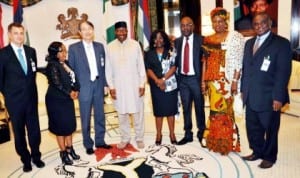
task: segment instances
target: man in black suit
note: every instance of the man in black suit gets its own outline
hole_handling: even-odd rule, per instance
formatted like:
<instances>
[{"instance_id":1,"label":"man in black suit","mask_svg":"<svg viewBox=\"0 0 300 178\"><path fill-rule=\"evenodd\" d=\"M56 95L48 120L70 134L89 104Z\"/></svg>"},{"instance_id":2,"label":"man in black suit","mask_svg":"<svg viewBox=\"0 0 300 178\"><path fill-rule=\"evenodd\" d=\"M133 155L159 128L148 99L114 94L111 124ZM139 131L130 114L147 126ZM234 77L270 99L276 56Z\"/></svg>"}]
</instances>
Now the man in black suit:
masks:
<instances>
[{"instance_id":1,"label":"man in black suit","mask_svg":"<svg viewBox=\"0 0 300 178\"><path fill-rule=\"evenodd\" d=\"M182 140L178 142L179 145L183 145L189 142L193 142L192 121L192 103L194 102L195 113L196 117L198 131L197 136L201 146L203 146L202 141L204 131L206 127L205 124L204 98L201 92L200 84L202 73L202 64L201 60L203 52L201 48L202 42L202 37L197 35L193 33L194 28L194 24L191 18L186 16L181 19L181 30L182 36L176 39L174 44L177 51L176 61L176 65L178 69L178 79L180 95L183 108L184 124L185 135Z\"/></svg>"},{"instance_id":2,"label":"man in black suit","mask_svg":"<svg viewBox=\"0 0 300 178\"><path fill-rule=\"evenodd\" d=\"M37 59L35 49L25 45L23 45L25 37L24 36L24 27L18 23L11 23L8 27L8 35L10 42L10 44L0 50L0 90L4 96L6 105L12 124L15 141L15 148L23 163L24 164L23 171L28 172L32 170L31 161L39 168L46 166L41 159L41 153L39 149L41 141L40 127L39 124L37 102L38 104L36 80L36 69ZM26 134L25 129L26 127L30 150L28 150L25 136Z\"/></svg>"},{"instance_id":3,"label":"man in black suit","mask_svg":"<svg viewBox=\"0 0 300 178\"><path fill-rule=\"evenodd\" d=\"M272 23L270 17L266 12L262 12L255 15L253 19L253 28L256 33L256 36L248 40L245 45L243 64L243 69L241 83L241 89L243 102L246 107L246 129L250 148L254 151L251 155L243 157L244 160L253 161L262 158L263 160L258 167L262 168L270 168L277 161L278 145L278 133L280 125L280 113L282 106L289 102L289 98L287 86L288 84L291 72L291 67L292 51L288 40L271 32Z\"/></svg>"}]
</instances>

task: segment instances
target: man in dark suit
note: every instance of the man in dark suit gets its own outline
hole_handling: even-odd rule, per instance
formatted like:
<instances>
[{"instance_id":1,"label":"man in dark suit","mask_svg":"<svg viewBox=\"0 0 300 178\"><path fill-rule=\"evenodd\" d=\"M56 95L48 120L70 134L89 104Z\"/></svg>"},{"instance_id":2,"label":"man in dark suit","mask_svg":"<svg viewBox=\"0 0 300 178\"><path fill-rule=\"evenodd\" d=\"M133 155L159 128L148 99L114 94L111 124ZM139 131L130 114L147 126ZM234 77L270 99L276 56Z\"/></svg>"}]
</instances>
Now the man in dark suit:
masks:
<instances>
[{"instance_id":1,"label":"man in dark suit","mask_svg":"<svg viewBox=\"0 0 300 178\"><path fill-rule=\"evenodd\" d=\"M4 96L6 105L12 124L15 141L15 148L24 165L23 170L24 172L28 172L32 170L31 161L39 168L46 166L41 159L41 153L39 149L41 141L40 127L39 124L37 103L38 101L36 81L36 66L37 62L36 51L32 48L23 44L25 39L24 34L24 27L18 23L11 23L8 27L8 35L10 42L10 44L0 50L0 90ZM25 127L27 132L30 150L28 150L27 145Z\"/></svg>"},{"instance_id":2,"label":"man in dark suit","mask_svg":"<svg viewBox=\"0 0 300 178\"><path fill-rule=\"evenodd\" d=\"M266 12L262 12L255 15L253 19L253 28L257 35L246 42L243 61L243 69L241 83L241 89L243 102L246 107L246 129L250 148L254 151L251 155L243 157L244 160L253 161L262 158L263 160L258 167L262 168L270 168L277 161L278 143L278 133L280 125L280 111L283 105L289 102L289 99L287 87L291 72L291 67L292 51L288 40L271 32L272 23L270 17Z\"/></svg>"},{"instance_id":3,"label":"man in dark suit","mask_svg":"<svg viewBox=\"0 0 300 178\"><path fill-rule=\"evenodd\" d=\"M90 135L91 112L93 107L94 119L95 141L95 147L100 148L110 149L112 147L106 144L104 140L105 134L105 126L104 103L104 87L107 86L105 74L105 51L103 45L100 43L93 41L94 35L94 27L92 23L88 21L83 21L79 26L79 32L83 41L78 42L74 44L70 45L69 50L69 58L68 56L70 66L72 67L77 77L80 84L79 103L81 120L81 124L83 137L83 143L87 154L93 154L94 152L93 148L94 142Z\"/></svg>"},{"instance_id":4,"label":"man in dark suit","mask_svg":"<svg viewBox=\"0 0 300 178\"><path fill-rule=\"evenodd\" d=\"M183 17L181 20L181 30L182 36L176 39L174 44L177 51L176 61L176 65L178 69L178 79L180 95L183 108L184 124L185 135L182 140L178 142L179 145L183 145L189 142L193 142L192 121L192 102L194 102L195 113L196 117L198 131L197 136L201 146L203 146L202 141L204 131L206 127L205 124L204 98L201 92L200 84L202 73L202 64L201 59L203 53L201 47L203 38L193 33L194 27L193 20L189 17Z\"/></svg>"}]
</instances>

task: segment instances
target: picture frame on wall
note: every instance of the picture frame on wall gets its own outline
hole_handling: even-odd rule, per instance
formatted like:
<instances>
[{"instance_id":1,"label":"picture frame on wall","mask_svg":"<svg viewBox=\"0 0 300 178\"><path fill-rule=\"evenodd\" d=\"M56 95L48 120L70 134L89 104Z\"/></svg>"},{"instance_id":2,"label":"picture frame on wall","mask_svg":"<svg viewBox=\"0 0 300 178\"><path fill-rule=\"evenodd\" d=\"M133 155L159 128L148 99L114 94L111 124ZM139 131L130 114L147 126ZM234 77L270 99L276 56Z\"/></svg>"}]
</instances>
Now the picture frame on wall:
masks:
<instances>
[{"instance_id":1,"label":"picture frame on wall","mask_svg":"<svg viewBox=\"0 0 300 178\"><path fill-rule=\"evenodd\" d=\"M277 34L278 14L278 0L234 0L234 29L241 33L242 34L247 37L255 35L255 33L253 29L252 28L252 18L254 14L258 12L262 12L266 11L270 16L272 20L272 31Z\"/></svg>"}]
</instances>

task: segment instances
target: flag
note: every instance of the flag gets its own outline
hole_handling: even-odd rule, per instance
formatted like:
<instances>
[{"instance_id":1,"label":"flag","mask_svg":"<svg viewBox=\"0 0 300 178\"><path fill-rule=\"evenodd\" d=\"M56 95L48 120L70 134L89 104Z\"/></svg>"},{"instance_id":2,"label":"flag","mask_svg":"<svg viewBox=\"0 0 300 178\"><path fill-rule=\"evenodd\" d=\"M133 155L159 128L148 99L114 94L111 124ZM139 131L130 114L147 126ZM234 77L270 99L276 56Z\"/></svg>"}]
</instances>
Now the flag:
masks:
<instances>
[{"instance_id":1,"label":"flag","mask_svg":"<svg viewBox=\"0 0 300 178\"><path fill-rule=\"evenodd\" d=\"M25 28L26 32L25 37L26 35L26 40L25 44L29 46L30 44L28 31L26 30L26 24L25 26L23 20L23 9L22 5L21 0L13 0L13 22L14 22L18 23L23 24L23 25Z\"/></svg>"},{"instance_id":2,"label":"flag","mask_svg":"<svg viewBox=\"0 0 300 178\"><path fill-rule=\"evenodd\" d=\"M3 33L2 20L2 7L0 3L0 50L3 46L4 47Z\"/></svg>"},{"instance_id":3,"label":"flag","mask_svg":"<svg viewBox=\"0 0 300 178\"><path fill-rule=\"evenodd\" d=\"M148 0L139 0L138 7L137 12L138 10L138 18L136 28L136 39L140 42L143 47L144 51L145 50L149 47L150 33L151 33L150 26L149 9Z\"/></svg>"},{"instance_id":4,"label":"flag","mask_svg":"<svg viewBox=\"0 0 300 178\"><path fill-rule=\"evenodd\" d=\"M112 5L112 4L111 0L103 0L103 22L105 26L104 27L105 33L104 31L105 36L106 37L104 37L107 43L107 44L113 40L115 39L114 24L119 21L124 21L127 23L127 27L129 34L131 34L130 17L130 12L129 3L127 3L120 5Z\"/></svg>"}]
</instances>

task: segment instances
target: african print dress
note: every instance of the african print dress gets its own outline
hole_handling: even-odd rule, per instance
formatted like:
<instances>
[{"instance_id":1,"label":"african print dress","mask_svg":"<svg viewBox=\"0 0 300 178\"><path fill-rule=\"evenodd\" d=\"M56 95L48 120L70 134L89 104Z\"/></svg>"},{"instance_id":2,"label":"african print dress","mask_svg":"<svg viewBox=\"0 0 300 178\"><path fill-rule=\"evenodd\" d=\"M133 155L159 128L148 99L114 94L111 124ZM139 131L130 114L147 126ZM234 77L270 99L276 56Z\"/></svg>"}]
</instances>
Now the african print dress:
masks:
<instances>
[{"instance_id":1,"label":"african print dress","mask_svg":"<svg viewBox=\"0 0 300 178\"><path fill-rule=\"evenodd\" d=\"M233 105L234 98L231 94L231 83L226 75L225 56L226 49L223 49L223 44L217 44L211 39L213 38L205 37L203 47L207 53L203 59L206 63L204 77L208 91L208 94L210 106L210 110L208 128L208 133L206 137L206 144L208 149L225 155L232 151L240 152L240 147L238 129L237 125L235 123Z\"/></svg>"}]
</instances>

